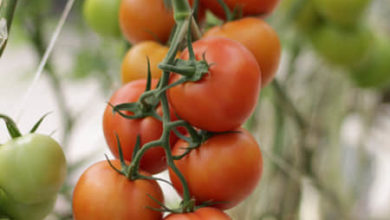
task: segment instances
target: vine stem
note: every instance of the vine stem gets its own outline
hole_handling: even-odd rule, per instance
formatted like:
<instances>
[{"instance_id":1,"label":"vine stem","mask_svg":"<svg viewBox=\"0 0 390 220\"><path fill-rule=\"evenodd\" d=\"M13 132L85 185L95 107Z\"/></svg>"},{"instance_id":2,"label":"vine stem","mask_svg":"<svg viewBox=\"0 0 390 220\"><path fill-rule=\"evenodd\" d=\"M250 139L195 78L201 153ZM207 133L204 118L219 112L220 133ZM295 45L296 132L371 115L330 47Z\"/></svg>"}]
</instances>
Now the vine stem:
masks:
<instances>
[{"instance_id":1,"label":"vine stem","mask_svg":"<svg viewBox=\"0 0 390 220\"><path fill-rule=\"evenodd\" d=\"M1 57L5 49L7 43L10 30L12 22L15 9L16 8L17 0L0 0L0 57Z\"/></svg>"}]
</instances>

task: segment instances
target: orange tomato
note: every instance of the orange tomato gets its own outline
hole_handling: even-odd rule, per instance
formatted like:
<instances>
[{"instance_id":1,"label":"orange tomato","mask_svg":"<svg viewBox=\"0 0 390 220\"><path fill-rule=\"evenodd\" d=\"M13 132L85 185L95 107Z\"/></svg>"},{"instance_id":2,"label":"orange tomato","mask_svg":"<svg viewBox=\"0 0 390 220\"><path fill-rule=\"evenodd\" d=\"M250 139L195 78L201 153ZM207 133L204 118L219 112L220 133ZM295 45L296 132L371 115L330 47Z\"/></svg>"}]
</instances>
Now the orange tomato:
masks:
<instances>
[{"instance_id":1,"label":"orange tomato","mask_svg":"<svg viewBox=\"0 0 390 220\"><path fill-rule=\"evenodd\" d=\"M169 49L169 48L162 45L154 41L144 41L130 48L125 57L122 63L122 71L121 69L122 83L124 84L131 81L139 79L143 79L147 78L147 58L149 58L150 63L150 67L152 78L161 78L162 70L158 68L158 64L164 59Z\"/></svg>"},{"instance_id":2,"label":"orange tomato","mask_svg":"<svg viewBox=\"0 0 390 220\"><path fill-rule=\"evenodd\" d=\"M217 26L211 29L204 34L204 38L217 36L222 37L226 37L238 41L248 48L254 55L260 67L262 75L262 87L266 86L274 77L279 65L281 53L281 47L278 35L273 29L272 27L262 20L248 17L235 21L229 22L221 26Z\"/></svg>"}]
</instances>

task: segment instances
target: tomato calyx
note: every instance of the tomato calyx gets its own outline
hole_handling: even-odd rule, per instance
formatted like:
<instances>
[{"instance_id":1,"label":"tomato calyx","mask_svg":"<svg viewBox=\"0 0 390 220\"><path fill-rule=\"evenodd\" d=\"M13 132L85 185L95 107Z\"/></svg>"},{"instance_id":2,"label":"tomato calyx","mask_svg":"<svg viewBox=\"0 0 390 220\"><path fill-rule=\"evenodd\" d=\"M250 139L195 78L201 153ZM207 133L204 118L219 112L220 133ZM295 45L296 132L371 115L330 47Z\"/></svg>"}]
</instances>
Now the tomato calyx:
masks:
<instances>
[{"instance_id":1,"label":"tomato calyx","mask_svg":"<svg viewBox=\"0 0 390 220\"><path fill-rule=\"evenodd\" d=\"M8 132L12 139L14 139L22 136L22 134L18 128L16 124L12 118L6 115L2 114L0 114L0 119L3 119L5 122ZM34 124L34 126L30 129L29 133L34 133L39 127L43 121L49 113L48 113L44 115Z\"/></svg>"}]
</instances>

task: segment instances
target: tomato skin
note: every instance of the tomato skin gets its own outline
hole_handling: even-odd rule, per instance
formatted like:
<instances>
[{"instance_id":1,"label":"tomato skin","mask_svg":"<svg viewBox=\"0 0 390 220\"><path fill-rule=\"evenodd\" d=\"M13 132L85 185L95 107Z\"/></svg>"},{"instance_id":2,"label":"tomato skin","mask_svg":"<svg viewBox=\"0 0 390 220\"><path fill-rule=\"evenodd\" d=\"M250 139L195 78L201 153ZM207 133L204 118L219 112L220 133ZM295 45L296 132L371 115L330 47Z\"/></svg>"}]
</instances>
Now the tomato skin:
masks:
<instances>
[{"instance_id":1,"label":"tomato skin","mask_svg":"<svg viewBox=\"0 0 390 220\"><path fill-rule=\"evenodd\" d=\"M161 188L155 180L139 180L131 181L124 176L118 173L109 165L107 161L102 161L93 165L85 171L78 181L73 194L73 212L75 220L109 220L113 219L118 220L138 219L147 220L158 220L162 218L162 213L148 209L147 207L159 208L159 205L147 196L151 196L159 201L163 202L163 196ZM113 160L112 162L115 167L120 169L120 164L119 160Z\"/></svg>"},{"instance_id":2,"label":"tomato skin","mask_svg":"<svg viewBox=\"0 0 390 220\"><path fill-rule=\"evenodd\" d=\"M204 34L204 38L215 36L226 37L240 42L250 50L256 58L261 70L262 76L262 87L266 86L273 79L279 65L281 51L281 47L278 35L265 21L255 18L250 17L226 23L222 26L215 26Z\"/></svg>"},{"instance_id":3,"label":"tomato skin","mask_svg":"<svg viewBox=\"0 0 390 220\"><path fill-rule=\"evenodd\" d=\"M172 14L171 10L167 9L164 4L163 0L122 0L120 7L119 20L121 29L124 35L130 43L135 44L144 41L149 40L160 41L164 43L169 39L170 33L175 23Z\"/></svg>"},{"instance_id":4,"label":"tomato skin","mask_svg":"<svg viewBox=\"0 0 390 220\"><path fill-rule=\"evenodd\" d=\"M54 140L51 137L39 134L30 134L11 140L0 147L0 189L2 189L16 202L26 204L32 204L39 203L46 200L52 199L59 191L65 179L66 173L66 162L64 154L60 145Z\"/></svg>"},{"instance_id":5,"label":"tomato skin","mask_svg":"<svg viewBox=\"0 0 390 220\"><path fill-rule=\"evenodd\" d=\"M104 36L120 37L119 21L118 20L120 0L86 0L84 3L83 14L86 21L91 28L98 33Z\"/></svg>"},{"instance_id":6,"label":"tomato skin","mask_svg":"<svg viewBox=\"0 0 390 220\"><path fill-rule=\"evenodd\" d=\"M175 214L171 214L167 216L164 220L231 220L231 218L226 214L218 209L209 207L205 207L203 208L197 209L195 212L191 213Z\"/></svg>"},{"instance_id":7,"label":"tomato skin","mask_svg":"<svg viewBox=\"0 0 390 220\"><path fill-rule=\"evenodd\" d=\"M141 119L136 119L132 120L124 118L118 114L113 114L111 105L107 105L103 118L103 130L106 141L111 151L117 159L119 155L116 136L117 133L118 135L125 161L131 161L132 154L136 143L137 136L141 135L141 147L146 143L159 139L162 133L162 123L158 120L152 117L148 117ZM115 105L127 102L136 102L144 91L146 86L146 79L139 79L131 82L123 86L113 94L109 102L110 104ZM163 148L157 147L147 151L141 161L140 165L141 169L153 174L158 173L166 169L165 153ZM159 80L153 79L152 82L152 88L155 88ZM177 139L172 133L171 136L171 144L174 144ZM158 107L157 112L162 116L162 111L161 107Z\"/></svg>"},{"instance_id":8,"label":"tomato skin","mask_svg":"<svg viewBox=\"0 0 390 220\"><path fill-rule=\"evenodd\" d=\"M314 0L315 5L318 11L328 20L340 25L354 25L359 19L372 0L346 0L342 1L336 0Z\"/></svg>"},{"instance_id":9,"label":"tomato skin","mask_svg":"<svg viewBox=\"0 0 390 220\"><path fill-rule=\"evenodd\" d=\"M232 10L237 7L242 7L243 16L255 15L264 14L268 14L272 12L276 6L279 1L280 0L224 0L224 1L228 7ZM211 10L214 14L223 19L226 19L225 13L223 9L219 3L218 4L218 0L200 0L201 4L206 8Z\"/></svg>"},{"instance_id":10,"label":"tomato skin","mask_svg":"<svg viewBox=\"0 0 390 220\"><path fill-rule=\"evenodd\" d=\"M233 207L250 195L257 185L262 173L262 156L258 145L252 135L244 129L240 129L239 132L235 132L216 135L207 140L197 149L193 150L181 160L176 160L175 164L182 173L188 184L191 196L195 198L196 202L199 204L203 202L226 202L213 205L215 207L221 209L228 209ZM173 149L173 155L182 155L188 145L185 141L179 140L175 145ZM180 181L172 170L169 169L170 178L176 190L182 195L182 186Z\"/></svg>"},{"instance_id":11,"label":"tomato skin","mask_svg":"<svg viewBox=\"0 0 390 220\"><path fill-rule=\"evenodd\" d=\"M169 48L162 45L154 41L144 41L130 48L125 57L122 63L122 72L121 70L122 82L123 84L138 79L147 79L147 69L148 65L147 62L147 58L149 58L151 70L152 78L160 78L162 74L162 70L158 69L158 64L162 62L168 52Z\"/></svg>"},{"instance_id":12,"label":"tomato skin","mask_svg":"<svg viewBox=\"0 0 390 220\"><path fill-rule=\"evenodd\" d=\"M218 132L232 130L240 126L252 113L256 105L261 86L261 72L256 60L252 53L241 44L235 41L225 38L213 37L199 40L193 44L194 51L198 60L202 59L204 53L208 63L212 64L208 72L200 81L183 83L168 90L169 99L173 108L180 117L196 127L205 130ZM177 81L181 76L175 73L171 79L171 83ZM187 60L189 55L186 49L181 56L182 59Z\"/></svg>"},{"instance_id":13,"label":"tomato skin","mask_svg":"<svg viewBox=\"0 0 390 220\"><path fill-rule=\"evenodd\" d=\"M340 27L334 25L328 24L329 25L324 25L310 35L311 42L318 53L327 60L332 63L338 65L349 67L359 63L367 54L369 50L372 43L372 36L370 32L363 27L359 27L351 29L340 28Z\"/></svg>"}]
</instances>

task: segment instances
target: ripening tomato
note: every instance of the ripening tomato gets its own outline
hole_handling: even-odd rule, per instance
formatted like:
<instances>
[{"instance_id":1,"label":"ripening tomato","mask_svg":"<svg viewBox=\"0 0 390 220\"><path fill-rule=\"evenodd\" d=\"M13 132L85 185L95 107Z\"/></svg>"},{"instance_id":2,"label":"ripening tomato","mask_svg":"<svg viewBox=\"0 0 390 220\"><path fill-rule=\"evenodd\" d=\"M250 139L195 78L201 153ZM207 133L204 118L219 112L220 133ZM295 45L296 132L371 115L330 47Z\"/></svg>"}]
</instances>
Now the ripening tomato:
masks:
<instances>
[{"instance_id":1,"label":"ripening tomato","mask_svg":"<svg viewBox=\"0 0 390 220\"><path fill-rule=\"evenodd\" d=\"M372 0L341 0L343 1L337 0L314 0L317 10L327 19L337 24L344 25L352 25L356 24L359 19L371 1Z\"/></svg>"},{"instance_id":2,"label":"ripening tomato","mask_svg":"<svg viewBox=\"0 0 390 220\"><path fill-rule=\"evenodd\" d=\"M209 207L206 207L198 209L197 210L191 213L173 214L168 215L164 220L231 220L231 218L226 214L218 209Z\"/></svg>"},{"instance_id":3,"label":"ripening tomato","mask_svg":"<svg viewBox=\"0 0 390 220\"><path fill-rule=\"evenodd\" d=\"M360 87L365 88L381 88L390 84L390 38L381 36L375 39L372 50L366 59L364 60L351 70L350 76L355 83Z\"/></svg>"},{"instance_id":4,"label":"ripening tomato","mask_svg":"<svg viewBox=\"0 0 390 220\"><path fill-rule=\"evenodd\" d=\"M262 20L250 17L226 23L222 26L216 26L208 31L204 35L205 38L215 36L226 37L240 42L250 50L256 58L261 70L261 78L263 87L267 85L273 79L279 64L281 52L281 45L277 33L272 28L272 27Z\"/></svg>"},{"instance_id":5,"label":"ripening tomato","mask_svg":"<svg viewBox=\"0 0 390 220\"><path fill-rule=\"evenodd\" d=\"M217 202L213 206L217 208L224 209L232 208L251 194L257 185L262 173L262 157L259 146L254 138L249 132L244 129L240 129L235 132L229 132L213 136L207 140L198 148L192 151L180 160L176 160L175 164L187 181L191 196L195 199L198 204L205 202ZM172 153L177 156L182 155L188 145L186 141L180 140L174 146ZM183 190L179 179L173 171L169 168L169 173L172 183L177 191L181 194Z\"/></svg>"},{"instance_id":6,"label":"ripening tomato","mask_svg":"<svg viewBox=\"0 0 390 220\"><path fill-rule=\"evenodd\" d=\"M173 18L172 11L166 7L163 0L122 0L120 7L120 13L119 17L120 25L122 31L124 35L130 43L134 44L138 43L142 41L151 40L159 41L165 43L169 39L170 33L175 23Z\"/></svg>"},{"instance_id":7,"label":"ripening tomato","mask_svg":"<svg viewBox=\"0 0 390 220\"><path fill-rule=\"evenodd\" d=\"M173 108L180 118L201 129L216 132L232 130L240 127L251 114L255 108L261 87L261 71L254 55L240 43L226 38L215 37L198 40L192 45L197 59L200 60L204 54L206 60L210 65L209 72L200 80L196 82L187 82L176 86L168 90L169 99ZM187 49L181 55L182 59L186 60L190 57ZM181 76L178 74L174 74L171 79L171 83L177 81Z\"/></svg>"},{"instance_id":8,"label":"ripening tomato","mask_svg":"<svg viewBox=\"0 0 390 220\"><path fill-rule=\"evenodd\" d=\"M279 1L280 0L224 0L224 1L231 10L234 10L236 7L239 11L241 8L243 16L268 14L272 12L276 6ZM200 0L202 5L206 8L211 10L214 14L223 19L225 19L225 13L222 7L218 2L218 0Z\"/></svg>"},{"instance_id":9,"label":"ripening tomato","mask_svg":"<svg viewBox=\"0 0 390 220\"><path fill-rule=\"evenodd\" d=\"M359 63L366 55L368 53L372 43L372 37L371 32L366 29L362 27L350 28L343 28L333 25L328 24L323 26L311 34L311 41L314 47L319 54L327 60L332 63L348 67L353 66Z\"/></svg>"},{"instance_id":10,"label":"ripening tomato","mask_svg":"<svg viewBox=\"0 0 390 220\"><path fill-rule=\"evenodd\" d=\"M162 70L158 68L158 64L161 63L167 54L169 48L162 45L154 41L145 41L131 47L127 53L122 63L122 71L121 69L122 83L124 84L131 81L138 79L143 79L147 78L147 68L148 70L147 58L149 58L150 63L150 67L152 78L161 78Z\"/></svg>"},{"instance_id":11,"label":"ripening tomato","mask_svg":"<svg viewBox=\"0 0 390 220\"><path fill-rule=\"evenodd\" d=\"M83 11L84 17L89 26L95 31L100 34L106 36L111 36L116 37L120 36L120 32L119 23L118 19L119 11L120 0L86 0L84 3L84 7Z\"/></svg>"},{"instance_id":12,"label":"ripening tomato","mask_svg":"<svg viewBox=\"0 0 390 220\"><path fill-rule=\"evenodd\" d=\"M134 181L130 180L125 176L117 172L111 167L107 161L102 161L93 165L84 172L78 181L73 194L73 212L75 220L113 220L111 219L120 220L138 219L141 220L160 220L162 217L162 213L148 208L149 207L156 208L160 208L160 205L149 197L150 196L163 203L163 196L161 188L156 181L152 180L139 179ZM119 160L111 161L115 167L120 170L120 164Z\"/></svg>"},{"instance_id":13,"label":"ripening tomato","mask_svg":"<svg viewBox=\"0 0 390 220\"><path fill-rule=\"evenodd\" d=\"M140 119L127 119L117 114L113 114L111 105L107 105L103 119L103 129L106 141L112 153L119 159L119 155L117 143L116 134L118 135L125 161L131 161L132 154L135 146L138 134L141 138L141 147L146 143L159 139L162 134L162 123L154 117L148 117ZM146 87L146 79L139 79L131 82L123 86L113 94L109 102L109 104L116 105L128 102L136 102L144 91ZM152 174L158 173L166 169L165 153L163 148L157 147L147 151L141 161L140 168ZM159 80L153 79L152 82L152 88L155 88ZM177 139L172 133L171 138L171 144L174 144ZM161 107L158 107L157 112L162 116L162 111Z\"/></svg>"}]
</instances>

